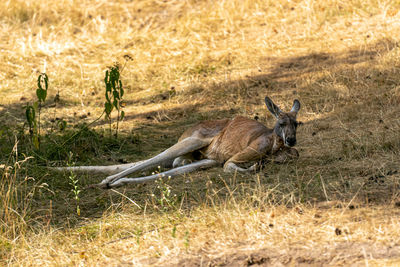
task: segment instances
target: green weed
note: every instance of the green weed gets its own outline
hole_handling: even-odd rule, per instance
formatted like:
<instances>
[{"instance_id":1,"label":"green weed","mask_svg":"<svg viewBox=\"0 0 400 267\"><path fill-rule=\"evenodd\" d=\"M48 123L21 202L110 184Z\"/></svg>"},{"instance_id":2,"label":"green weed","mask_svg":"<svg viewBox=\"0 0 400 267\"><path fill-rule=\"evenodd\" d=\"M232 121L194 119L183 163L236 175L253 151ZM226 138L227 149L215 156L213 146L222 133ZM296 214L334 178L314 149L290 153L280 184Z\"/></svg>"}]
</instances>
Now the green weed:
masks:
<instances>
[{"instance_id":1,"label":"green weed","mask_svg":"<svg viewBox=\"0 0 400 267\"><path fill-rule=\"evenodd\" d=\"M33 144L36 149L40 150L41 134L41 115L42 105L45 101L47 96L48 84L48 77L46 73L41 73L37 79L37 84L38 88L36 90L37 101L32 105L26 105L25 111L26 119L28 123L30 136ZM39 115L36 117L36 113Z\"/></svg>"},{"instance_id":2,"label":"green weed","mask_svg":"<svg viewBox=\"0 0 400 267\"><path fill-rule=\"evenodd\" d=\"M104 105L105 116L109 121L110 133L110 137L112 132L112 121L111 114L114 107L117 111L117 120L115 136L118 137L119 123L125 116L125 111L121 110L122 106L122 98L124 94L124 91L122 83L120 79L120 72L118 64L111 67L106 71L104 80L106 89L105 96L106 101Z\"/></svg>"},{"instance_id":3,"label":"green weed","mask_svg":"<svg viewBox=\"0 0 400 267\"><path fill-rule=\"evenodd\" d=\"M72 171L70 171L69 178L70 184L72 188L71 191L72 191L76 206L76 212L79 217L81 212L80 207L80 199L79 195L81 191L79 188L79 179L78 179L76 174ZM73 154L71 151L69 154L68 161L67 163L68 167L71 167L75 165L72 159L73 155Z\"/></svg>"}]
</instances>

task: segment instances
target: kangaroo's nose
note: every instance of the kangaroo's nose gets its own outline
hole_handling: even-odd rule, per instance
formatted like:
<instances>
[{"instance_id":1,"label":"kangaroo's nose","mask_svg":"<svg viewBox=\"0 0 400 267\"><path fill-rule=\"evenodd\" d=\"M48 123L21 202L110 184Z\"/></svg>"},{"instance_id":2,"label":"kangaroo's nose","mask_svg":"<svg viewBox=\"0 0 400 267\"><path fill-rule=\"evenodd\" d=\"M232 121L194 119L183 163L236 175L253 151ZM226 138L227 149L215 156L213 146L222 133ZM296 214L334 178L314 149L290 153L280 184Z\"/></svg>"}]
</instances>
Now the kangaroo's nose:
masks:
<instances>
[{"instance_id":1,"label":"kangaroo's nose","mask_svg":"<svg viewBox=\"0 0 400 267\"><path fill-rule=\"evenodd\" d=\"M296 138L294 137L290 137L286 139L286 144L292 147L293 146L296 144Z\"/></svg>"}]
</instances>

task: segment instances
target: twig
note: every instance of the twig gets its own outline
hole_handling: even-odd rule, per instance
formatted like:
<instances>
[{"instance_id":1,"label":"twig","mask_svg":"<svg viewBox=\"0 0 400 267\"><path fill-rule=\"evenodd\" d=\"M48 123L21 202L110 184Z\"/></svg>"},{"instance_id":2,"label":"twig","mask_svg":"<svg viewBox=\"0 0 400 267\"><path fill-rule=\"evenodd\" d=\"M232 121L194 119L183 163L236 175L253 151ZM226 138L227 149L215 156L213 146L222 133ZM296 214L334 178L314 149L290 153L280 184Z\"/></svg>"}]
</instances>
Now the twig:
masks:
<instances>
[{"instance_id":1,"label":"twig","mask_svg":"<svg viewBox=\"0 0 400 267\"><path fill-rule=\"evenodd\" d=\"M342 212L340 216L342 216L344 213L346 211L353 201L358 194L365 184L365 182L363 182L363 183L357 191L353 197L350 201L346 206L344 210Z\"/></svg>"},{"instance_id":2,"label":"twig","mask_svg":"<svg viewBox=\"0 0 400 267\"><path fill-rule=\"evenodd\" d=\"M136 206L140 209L142 209L138 204L131 199L125 195L121 193L114 189L112 189L110 190L126 198L127 199Z\"/></svg>"}]
</instances>

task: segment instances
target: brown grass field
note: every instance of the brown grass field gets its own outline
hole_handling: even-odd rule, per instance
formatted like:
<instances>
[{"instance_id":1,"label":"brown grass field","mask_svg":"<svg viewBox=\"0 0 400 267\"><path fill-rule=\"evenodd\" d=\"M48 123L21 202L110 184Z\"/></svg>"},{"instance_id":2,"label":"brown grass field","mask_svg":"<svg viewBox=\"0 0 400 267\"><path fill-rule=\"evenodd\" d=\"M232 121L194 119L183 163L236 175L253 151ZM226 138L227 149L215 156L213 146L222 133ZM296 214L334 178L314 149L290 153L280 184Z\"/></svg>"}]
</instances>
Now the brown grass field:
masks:
<instances>
[{"instance_id":1,"label":"brown grass field","mask_svg":"<svg viewBox=\"0 0 400 267\"><path fill-rule=\"evenodd\" d=\"M8 0L0 2L0 171L0 266L285 266L400 266L400 1L370 0L291 0L170 0L80 0ZM299 160L279 165L268 163L258 174L227 174L217 168L171 179L111 190L83 189L88 185L100 181L105 176L51 172L46 166L66 166L67 162L78 165L132 162L150 157L172 145L183 131L198 121L242 115L257 119L272 127L274 120L262 102L267 94L286 111L297 97L302 105L298 119L304 123L298 130ZM107 119L100 118L104 104L104 72L116 62L123 68L121 75L125 90L124 100L126 116L120 124L118 138L109 136ZM25 117L25 106L35 101L36 80L41 71L49 75L48 97L41 111L41 149L35 149L31 142ZM57 126L60 120L67 122L64 131Z\"/></svg>"}]
</instances>

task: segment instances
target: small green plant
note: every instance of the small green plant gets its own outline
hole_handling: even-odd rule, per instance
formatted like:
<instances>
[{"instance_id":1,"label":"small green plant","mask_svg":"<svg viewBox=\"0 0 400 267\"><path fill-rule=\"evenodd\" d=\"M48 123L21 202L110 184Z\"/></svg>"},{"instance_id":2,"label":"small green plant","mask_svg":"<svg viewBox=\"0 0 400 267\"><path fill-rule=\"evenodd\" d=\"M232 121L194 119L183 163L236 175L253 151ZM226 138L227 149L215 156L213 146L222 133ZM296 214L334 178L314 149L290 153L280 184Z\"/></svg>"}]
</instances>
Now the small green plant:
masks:
<instances>
[{"instance_id":1,"label":"small green plant","mask_svg":"<svg viewBox=\"0 0 400 267\"><path fill-rule=\"evenodd\" d=\"M41 113L42 103L44 103L46 99L47 95L48 85L48 77L46 73L41 73L38 77L37 81L38 89L37 88L36 93L38 100L38 129L39 149L40 147L41 125Z\"/></svg>"},{"instance_id":2,"label":"small green plant","mask_svg":"<svg viewBox=\"0 0 400 267\"><path fill-rule=\"evenodd\" d=\"M177 198L176 194L172 194L171 191L171 186L167 183L163 181L162 177L159 178L161 179L156 180L157 186L157 191L159 191L159 194L153 194L152 196L156 201L162 211L166 212L166 211L175 209L177 205ZM168 181L169 181L171 177L168 177Z\"/></svg>"},{"instance_id":3,"label":"small green plant","mask_svg":"<svg viewBox=\"0 0 400 267\"><path fill-rule=\"evenodd\" d=\"M67 126L67 122L63 119L62 118L59 120L55 120L58 122L56 123L58 128L60 131L64 131L65 130Z\"/></svg>"},{"instance_id":4,"label":"small green plant","mask_svg":"<svg viewBox=\"0 0 400 267\"><path fill-rule=\"evenodd\" d=\"M190 242L190 239L189 232L187 229L185 232L184 239L184 243L186 250L188 250Z\"/></svg>"},{"instance_id":5,"label":"small green plant","mask_svg":"<svg viewBox=\"0 0 400 267\"><path fill-rule=\"evenodd\" d=\"M106 100L104 109L106 118L109 120L110 132L110 137L112 134L112 121L111 114L114 107L117 111L117 118L116 131L115 136L118 137L119 122L123 120L125 113L122 109L122 98L124 94L124 91L122 83L120 79L120 74L119 65L115 63L115 65L111 67L106 71L104 80L106 88L105 96Z\"/></svg>"},{"instance_id":6,"label":"small green plant","mask_svg":"<svg viewBox=\"0 0 400 267\"><path fill-rule=\"evenodd\" d=\"M171 236L174 238L176 238L176 232L177 228L176 225L174 225L172 231Z\"/></svg>"},{"instance_id":7,"label":"small green plant","mask_svg":"<svg viewBox=\"0 0 400 267\"><path fill-rule=\"evenodd\" d=\"M79 195L81 191L79 188L79 179L78 179L76 174L72 171L70 171L69 179L69 183L72 187L71 191L72 191L76 206L76 212L79 217L80 215L80 199ZM71 151L68 156L68 160L67 164L69 168L70 167L74 166L74 164L72 160L73 156L73 154Z\"/></svg>"},{"instance_id":8,"label":"small green plant","mask_svg":"<svg viewBox=\"0 0 400 267\"><path fill-rule=\"evenodd\" d=\"M36 95L38 100L32 105L27 105L25 112L29 128L29 132L34 146L36 149L40 149L41 124L41 111L42 105L45 101L47 96L48 84L48 77L46 73L42 73L38 76L37 83L38 87L36 91ZM36 112L38 113L38 117L36 119Z\"/></svg>"},{"instance_id":9,"label":"small green plant","mask_svg":"<svg viewBox=\"0 0 400 267\"><path fill-rule=\"evenodd\" d=\"M25 113L29 128L29 132L31 139L32 142L35 148L39 149L39 140L37 131L36 114L34 106L30 105L27 105L26 108Z\"/></svg>"},{"instance_id":10,"label":"small green plant","mask_svg":"<svg viewBox=\"0 0 400 267\"><path fill-rule=\"evenodd\" d=\"M139 228L135 230L135 234L136 240L137 245L140 245L140 239L143 233L143 231Z\"/></svg>"}]
</instances>

